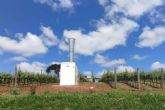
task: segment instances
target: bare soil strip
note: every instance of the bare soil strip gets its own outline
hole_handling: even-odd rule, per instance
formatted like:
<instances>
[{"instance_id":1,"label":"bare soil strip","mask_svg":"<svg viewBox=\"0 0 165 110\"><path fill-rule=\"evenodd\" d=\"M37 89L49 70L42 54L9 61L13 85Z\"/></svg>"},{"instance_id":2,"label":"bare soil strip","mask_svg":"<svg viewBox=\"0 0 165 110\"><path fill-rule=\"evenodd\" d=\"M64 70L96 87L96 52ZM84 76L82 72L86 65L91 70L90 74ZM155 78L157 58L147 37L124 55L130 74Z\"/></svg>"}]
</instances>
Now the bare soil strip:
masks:
<instances>
[{"instance_id":1,"label":"bare soil strip","mask_svg":"<svg viewBox=\"0 0 165 110\"><path fill-rule=\"evenodd\" d=\"M58 84L51 84L36 86L36 89L35 90L37 94L41 94L47 92L55 93L62 92L67 92L71 93L76 92L86 93L91 92L102 92L115 91L122 92L120 91L127 92L135 92L133 91L138 92L165 92L165 89L161 90L163 89L154 88L150 86L144 85L143 84L141 90L136 89L131 87L126 84L120 83L117 84L117 89L112 88L112 87L107 84L103 83L82 83L76 86L61 86ZM4 86L0 86L0 94L10 94L11 89L15 87L9 86L11 87ZM21 94L26 94L30 93L30 87L26 86L22 87L18 87L19 90Z\"/></svg>"}]
</instances>

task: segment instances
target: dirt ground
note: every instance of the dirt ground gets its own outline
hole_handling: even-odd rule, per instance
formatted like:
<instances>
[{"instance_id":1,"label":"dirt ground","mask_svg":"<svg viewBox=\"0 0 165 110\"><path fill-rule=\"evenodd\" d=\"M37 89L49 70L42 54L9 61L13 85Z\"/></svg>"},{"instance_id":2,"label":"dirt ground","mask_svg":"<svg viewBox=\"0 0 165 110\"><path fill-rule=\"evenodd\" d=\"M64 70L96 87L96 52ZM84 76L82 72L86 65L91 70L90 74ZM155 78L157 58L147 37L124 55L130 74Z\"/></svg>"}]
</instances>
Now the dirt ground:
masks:
<instances>
[{"instance_id":1,"label":"dirt ground","mask_svg":"<svg viewBox=\"0 0 165 110\"><path fill-rule=\"evenodd\" d=\"M140 90L133 88L127 85L122 83L118 83L117 85L117 89L115 89L111 87L107 84L103 83L82 83L76 86L61 86L58 84L51 84L36 86L36 89L35 90L37 94L41 94L47 92L53 93L64 92L70 92L68 93L79 92L85 93L92 92L101 92L116 91L121 92L119 91L128 92L135 92L133 91L138 92L165 92L165 90L163 89L153 88L149 86L145 86ZM11 87L4 86L0 86L0 94L10 94L10 91L15 87L9 86ZM27 87L23 86L25 87L18 87L18 91L19 90L21 94L29 94L31 90L31 88L26 86Z\"/></svg>"},{"instance_id":2,"label":"dirt ground","mask_svg":"<svg viewBox=\"0 0 165 110\"><path fill-rule=\"evenodd\" d=\"M110 91L112 88L108 85L104 83L96 83L98 84L90 83L81 83L81 84L74 86L61 86L58 84L54 84L40 85L36 86L36 90L35 88L37 94L41 94L47 92L55 93L62 92L84 92L82 93L89 92L103 92ZM10 94L10 91L13 90L11 89L15 87L11 86L10 87L4 86L0 86L0 94ZM31 87L25 86L21 86L23 87L18 87L18 89L22 94L26 94L30 93L31 89Z\"/></svg>"}]
</instances>

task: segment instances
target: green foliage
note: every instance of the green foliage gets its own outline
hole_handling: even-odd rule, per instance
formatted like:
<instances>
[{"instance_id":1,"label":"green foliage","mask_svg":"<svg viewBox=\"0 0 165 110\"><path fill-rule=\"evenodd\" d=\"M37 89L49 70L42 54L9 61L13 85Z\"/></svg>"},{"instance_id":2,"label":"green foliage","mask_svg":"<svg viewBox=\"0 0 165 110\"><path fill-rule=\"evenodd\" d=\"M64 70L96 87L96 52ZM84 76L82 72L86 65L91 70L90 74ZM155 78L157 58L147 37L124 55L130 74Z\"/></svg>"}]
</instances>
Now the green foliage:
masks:
<instances>
[{"instance_id":1,"label":"green foliage","mask_svg":"<svg viewBox=\"0 0 165 110\"><path fill-rule=\"evenodd\" d=\"M117 80L120 81L137 81L137 72L125 72L121 73L117 73ZM141 80L151 80L156 79L156 78L160 80L161 79L161 75L162 73L157 71L151 72L146 72L140 71L140 74ZM114 79L114 73L108 71L104 73L101 77L100 82L103 82L108 83L109 81L113 81ZM163 72L163 74L165 78L165 74Z\"/></svg>"},{"instance_id":2,"label":"green foliage","mask_svg":"<svg viewBox=\"0 0 165 110\"><path fill-rule=\"evenodd\" d=\"M137 79L137 74L136 73L128 72L125 72L117 74L118 80L118 81L122 81L135 80Z\"/></svg>"},{"instance_id":3,"label":"green foliage","mask_svg":"<svg viewBox=\"0 0 165 110\"><path fill-rule=\"evenodd\" d=\"M114 80L114 74L113 73L108 71L109 72L106 72L104 73L99 81L101 82L110 83L108 82Z\"/></svg>"},{"instance_id":4,"label":"green foliage","mask_svg":"<svg viewBox=\"0 0 165 110\"><path fill-rule=\"evenodd\" d=\"M14 97L10 96L0 96L0 109L7 110L11 110L9 109L16 110L165 110L164 101L165 103L165 95L163 94L139 94L127 93L113 92L109 92L107 93L101 93L85 94L75 93L69 94L66 93L52 94L37 95L19 96Z\"/></svg>"},{"instance_id":5,"label":"green foliage","mask_svg":"<svg viewBox=\"0 0 165 110\"><path fill-rule=\"evenodd\" d=\"M51 71L55 71L54 72L57 76L58 77L59 77L60 67L62 65L58 64L53 64L49 66L48 66L46 70L47 73L50 73Z\"/></svg>"},{"instance_id":6,"label":"green foliage","mask_svg":"<svg viewBox=\"0 0 165 110\"><path fill-rule=\"evenodd\" d=\"M89 82L89 81L86 77L81 74L79 74L80 78L80 82Z\"/></svg>"},{"instance_id":7,"label":"green foliage","mask_svg":"<svg viewBox=\"0 0 165 110\"><path fill-rule=\"evenodd\" d=\"M4 73L0 73L0 79L4 78L5 79L12 79L13 76L10 74Z\"/></svg>"},{"instance_id":8,"label":"green foliage","mask_svg":"<svg viewBox=\"0 0 165 110\"><path fill-rule=\"evenodd\" d=\"M51 95L50 91L46 91L42 94L45 95Z\"/></svg>"},{"instance_id":9,"label":"green foliage","mask_svg":"<svg viewBox=\"0 0 165 110\"><path fill-rule=\"evenodd\" d=\"M43 82L44 83L48 82L49 83L55 83L59 81L57 77L53 75L41 74L26 73L18 73L17 76L18 78L23 79L27 79L33 81L37 81L41 83Z\"/></svg>"},{"instance_id":10,"label":"green foliage","mask_svg":"<svg viewBox=\"0 0 165 110\"><path fill-rule=\"evenodd\" d=\"M35 83L39 84L48 83L58 83L59 81L59 79L54 75L40 74L30 73L26 73L18 72L16 78L17 76L17 81L18 85L27 85ZM0 73L0 84L6 84L10 85L10 84L12 85L15 80L15 75L11 74Z\"/></svg>"},{"instance_id":11,"label":"green foliage","mask_svg":"<svg viewBox=\"0 0 165 110\"><path fill-rule=\"evenodd\" d=\"M20 95L19 89L15 88L13 88L10 90L10 94L13 95Z\"/></svg>"}]
</instances>

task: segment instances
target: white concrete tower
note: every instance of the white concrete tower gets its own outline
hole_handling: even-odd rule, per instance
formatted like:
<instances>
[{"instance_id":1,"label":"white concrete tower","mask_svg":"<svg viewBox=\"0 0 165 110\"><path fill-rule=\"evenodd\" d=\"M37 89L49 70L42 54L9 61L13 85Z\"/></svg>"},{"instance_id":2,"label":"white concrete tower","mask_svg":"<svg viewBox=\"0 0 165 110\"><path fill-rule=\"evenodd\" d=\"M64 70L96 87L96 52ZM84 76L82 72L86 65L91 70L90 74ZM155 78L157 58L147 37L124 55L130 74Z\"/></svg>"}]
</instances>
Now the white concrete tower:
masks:
<instances>
[{"instance_id":1,"label":"white concrete tower","mask_svg":"<svg viewBox=\"0 0 165 110\"><path fill-rule=\"evenodd\" d=\"M77 85L79 81L79 76L77 67L75 62L74 61L74 51L75 39L73 38L69 38L69 58L70 62L63 62L61 63L60 74L60 85Z\"/></svg>"}]
</instances>

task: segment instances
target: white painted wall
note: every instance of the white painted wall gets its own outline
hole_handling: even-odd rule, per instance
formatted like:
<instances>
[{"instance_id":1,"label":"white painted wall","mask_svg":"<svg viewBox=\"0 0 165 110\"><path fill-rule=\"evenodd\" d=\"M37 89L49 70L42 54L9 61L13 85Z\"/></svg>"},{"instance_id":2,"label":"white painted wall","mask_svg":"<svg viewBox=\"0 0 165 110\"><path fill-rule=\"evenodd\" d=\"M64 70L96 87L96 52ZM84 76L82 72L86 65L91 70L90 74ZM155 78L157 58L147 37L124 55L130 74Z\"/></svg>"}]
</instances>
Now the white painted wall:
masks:
<instances>
[{"instance_id":1,"label":"white painted wall","mask_svg":"<svg viewBox=\"0 0 165 110\"><path fill-rule=\"evenodd\" d=\"M79 77L78 70L75 63L73 62L63 62L61 63L60 74L60 85L77 85L79 81Z\"/></svg>"}]
</instances>

